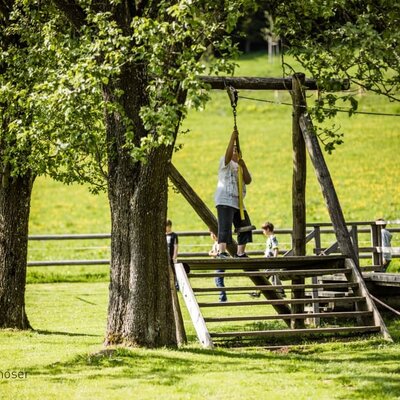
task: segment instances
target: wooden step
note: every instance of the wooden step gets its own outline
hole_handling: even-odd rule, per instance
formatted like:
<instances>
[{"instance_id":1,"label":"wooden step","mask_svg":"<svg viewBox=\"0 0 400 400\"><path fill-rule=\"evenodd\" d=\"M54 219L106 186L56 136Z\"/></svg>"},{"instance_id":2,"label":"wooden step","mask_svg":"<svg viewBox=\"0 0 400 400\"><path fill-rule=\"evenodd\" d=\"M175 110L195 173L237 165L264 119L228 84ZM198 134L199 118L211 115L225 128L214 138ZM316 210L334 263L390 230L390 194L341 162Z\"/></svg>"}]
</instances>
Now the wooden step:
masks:
<instances>
[{"instance_id":1,"label":"wooden step","mask_svg":"<svg viewBox=\"0 0 400 400\"><path fill-rule=\"evenodd\" d=\"M356 302L365 301L365 298L361 296L347 296L349 297L317 298L302 298L288 299L266 300L235 301L223 302L206 302L208 303L199 302L198 306L203 308L210 307L221 307L244 306L248 306L271 305L284 304L288 305L293 304L299 304L322 303L334 303L336 304L346 302Z\"/></svg>"},{"instance_id":2,"label":"wooden step","mask_svg":"<svg viewBox=\"0 0 400 400\"><path fill-rule=\"evenodd\" d=\"M212 333L210 331L210 336L213 338L242 337L254 337L258 336L269 337L294 336L300 336L312 334L335 333L345 333L380 332L380 326L357 326L355 327L341 327L319 328L294 329L274 330L245 331L230 332Z\"/></svg>"},{"instance_id":3,"label":"wooden step","mask_svg":"<svg viewBox=\"0 0 400 400\"><path fill-rule=\"evenodd\" d=\"M245 321L264 321L268 320L291 319L324 318L348 318L365 317L369 317L374 314L370 311L351 311L347 312L331 312L309 313L285 314L264 315L252 316L239 316L217 317L208 317L204 318L205 322L222 322Z\"/></svg>"},{"instance_id":4,"label":"wooden step","mask_svg":"<svg viewBox=\"0 0 400 400\"><path fill-rule=\"evenodd\" d=\"M189 273L188 276L190 278L201 278L224 277L245 277L260 276L264 276L268 277L272 275L276 275L280 277L280 279L287 279L289 280L298 277L303 277L320 276L326 273L333 274L345 273L349 273L353 270L350 268L334 268L330 269L322 269L298 270L286 271L280 270L268 271L258 271L236 272L224 272L216 273L218 272L208 273Z\"/></svg>"},{"instance_id":5,"label":"wooden step","mask_svg":"<svg viewBox=\"0 0 400 400\"><path fill-rule=\"evenodd\" d=\"M237 286L239 287L228 286L223 288L217 287L196 288L192 288L195 293L219 292L222 290L227 292L238 291L236 292L261 291L274 291L282 289L292 290L295 289L330 289L328 288L336 289L341 288L345 289L354 288L358 287L358 283L349 283L338 283L304 284L276 285L269 285L247 286Z\"/></svg>"},{"instance_id":6,"label":"wooden step","mask_svg":"<svg viewBox=\"0 0 400 400\"><path fill-rule=\"evenodd\" d=\"M237 269L241 270L246 269L295 269L299 268L304 269L315 268L317 267L321 269L330 268L337 268L344 267L344 262L345 258L342 256L323 256L294 257L290 256L289 257L253 258L235 258L219 259L215 258L187 260L178 260L178 263L183 263L188 265L191 270Z\"/></svg>"}]
</instances>

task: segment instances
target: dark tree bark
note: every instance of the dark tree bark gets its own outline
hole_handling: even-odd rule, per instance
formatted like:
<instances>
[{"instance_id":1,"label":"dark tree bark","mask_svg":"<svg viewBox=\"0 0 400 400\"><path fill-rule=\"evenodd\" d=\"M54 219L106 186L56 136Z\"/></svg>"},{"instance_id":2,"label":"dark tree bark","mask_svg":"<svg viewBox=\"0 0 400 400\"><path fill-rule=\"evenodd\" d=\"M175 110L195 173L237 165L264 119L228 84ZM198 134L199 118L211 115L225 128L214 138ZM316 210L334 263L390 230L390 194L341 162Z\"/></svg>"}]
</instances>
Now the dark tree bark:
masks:
<instances>
[{"instance_id":1,"label":"dark tree bark","mask_svg":"<svg viewBox=\"0 0 400 400\"><path fill-rule=\"evenodd\" d=\"M28 237L28 228L31 194L34 180L30 174L20 177L7 177L7 172L3 177L0 187L0 328L31 329L25 310L25 292L27 259Z\"/></svg>"},{"instance_id":2,"label":"dark tree bark","mask_svg":"<svg viewBox=\"0 0 400 400\"><path fill-rule=\"evenodd\" d=\"M173 346L177 344L175 323L169 282L167 249L165 235L165 224L167 213L168 180L168 165L172 152L172 146L153 149L149 154L146 163L134 162L124 147L126 130L118 113L106 115L107 138L109 143L108 154L109 175L108 180L108 191L111 213L112 228L111 253L111 273L106 344L119 344L150 347ZM134 65L125 67L118 81L104 89L105 99L121 101L127 115L132 118L136 140L148 134L138 115L138 110L147 100L144 94L147 83L145 71L142 66L136 67ZM113 99L118 85L125 91L122 99Z\"/></svg>"}]
</instances>

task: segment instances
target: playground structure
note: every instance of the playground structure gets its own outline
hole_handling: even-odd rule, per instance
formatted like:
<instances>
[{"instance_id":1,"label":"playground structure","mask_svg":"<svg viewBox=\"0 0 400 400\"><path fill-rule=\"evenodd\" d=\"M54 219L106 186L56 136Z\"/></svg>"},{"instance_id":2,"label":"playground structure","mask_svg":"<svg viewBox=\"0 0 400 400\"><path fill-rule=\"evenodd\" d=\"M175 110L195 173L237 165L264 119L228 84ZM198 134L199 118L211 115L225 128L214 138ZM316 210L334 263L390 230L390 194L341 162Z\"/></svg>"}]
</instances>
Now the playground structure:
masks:
<instances>
[{"instance_id":1,"label":"playground structure","mask_svg":"<svg viewBox=\"0 0 400 400\"><path fill-rule=\"evenodd\" d=\"M308 332L314 334L328 332L319 326L311 330L305 327L305 304L317 304L321 302L318 289L325 289L324 283L307 284L306 278L339 273L347 286L344 287L353 298L356 311L355 320L352 328L352 332L380 332L385 339L392 340L383 320L364 282L360 268L358 255L347 227L342 210L311 119L307 111L305 89L316 89L316 81L306 80L304 74L296 73L291 79L253 78L223 78L205 77L204 80L214 89L223 89L227 87L238 89L275 90L289 90L293 100L292 121L293 163L292 202L293 227L292 234L292 255L283 258L277 263L266 259L200 260L192 260L175 264L176 273L181 290L199 339L204 347L214 347L212 337L231 337L241 340L246 336L259 337L271 336L278 337L296 334L304 335ZM221 307L246 305L250 302L214 304L198 303L188 278L216 277L215 276L239 276L249 278L266 299L262 305L272 305L290 329L261 330L253 329L209 334L201 307ZM343 257L334 260L321 256L306 257L306 163L307 151L312 162L330 217L340 251ZM175 167L171 164L169 174L171 180L212 232L217 233L218 228L216 218ZM277 290L287 288L273 286L268 278L276 273L281 279L290 279L291 299L284 299ZM218 273L192 273L186 274L185 269L218 270ZM348 332L350 327L330 328L328 333ZM233 256L236 252L236 244L228 245L228 252ZM314 299L307 298L306 291L314 288ZM260 320L260 316L250 316L249 319ZM320 318L320 313L317 309L316 315ZM232 320L238 321L239 316ZM235 271L242 268L240 273Z\"/></svg>"}]
</instances>

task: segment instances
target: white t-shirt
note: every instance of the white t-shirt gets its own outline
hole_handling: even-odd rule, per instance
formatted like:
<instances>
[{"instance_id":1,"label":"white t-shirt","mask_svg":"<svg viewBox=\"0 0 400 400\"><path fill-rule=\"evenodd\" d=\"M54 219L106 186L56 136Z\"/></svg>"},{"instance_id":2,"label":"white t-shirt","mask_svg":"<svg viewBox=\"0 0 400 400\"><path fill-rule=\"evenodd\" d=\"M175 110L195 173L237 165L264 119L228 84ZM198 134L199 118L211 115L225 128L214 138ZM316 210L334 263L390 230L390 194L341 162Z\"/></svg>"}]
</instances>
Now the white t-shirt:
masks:
<instances>
[{"instance_id":1,"label":"white t-shirt","mask_svg":"<svg viewBox=\"0 0 400 400\"><path fill-rule=\"evenodd\" d=\"M216 206L220 205L224 205L233 207L239 209L238 182L238 169L239 165L232 160L225 166L225 157L221 157L220 161L218 173L218 182L217 187L214 198ZM243 199L246 194L246 186L243 182Z\"/></svg>"},{"instance_id":2,"label":"white t-shirt","mask_svg":"<svg viewBox=\"0 0 400 400\"><path fill-rule=\"evenodd\" d=\"M279 246L278 241L275 235L271 235L267 237L266 244L265 257L274 257L274 250L278 248Z\"/></svg>"}]
</instances>

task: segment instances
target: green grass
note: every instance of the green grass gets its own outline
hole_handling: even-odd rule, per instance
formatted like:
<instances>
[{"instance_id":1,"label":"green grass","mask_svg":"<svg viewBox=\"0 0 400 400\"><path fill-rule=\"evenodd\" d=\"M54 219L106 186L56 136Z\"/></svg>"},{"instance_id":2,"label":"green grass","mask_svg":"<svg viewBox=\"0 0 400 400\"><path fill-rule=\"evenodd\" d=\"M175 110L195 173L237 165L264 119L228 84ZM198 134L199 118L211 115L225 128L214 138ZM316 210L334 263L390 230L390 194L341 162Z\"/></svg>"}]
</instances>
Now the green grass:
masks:
<instances>
[{"instance_id":1,"label":"green grass","mask_svg":"<svg viewBox=\"0 0 400 400\"><path fill-rule=\"evenodd\" d=\"M398 320L389 321L389 327L396 340L396 344L389 344L377 339L361 339L345 342L339 340L321 344L311 344L279 349L273 351L260 348L231 349L221 348L211 351L201 349L195 341L193 329L185 311L184 316L190 342L180 350L164 349L154 350L132 349L117 349L110 351L102 348L107 308L107 283L62 283L58 284L27 285L27 309L32 325L39 330L27 332L4 331L0 332L0 371L20 371L27 374L25 379L0 379L1 398L5 400L36 399L155 399L257 399L262 398L281 399L395 399L400 397L399 359L400 355L400 325Z\"/></svg>"}]
</instances>

